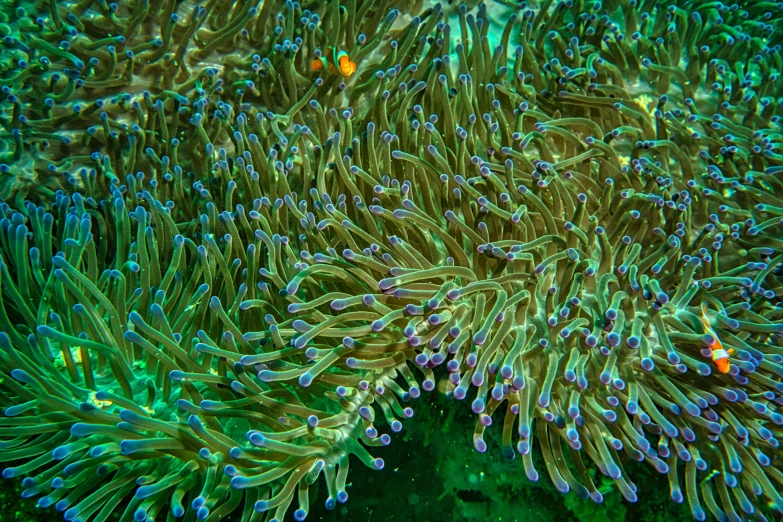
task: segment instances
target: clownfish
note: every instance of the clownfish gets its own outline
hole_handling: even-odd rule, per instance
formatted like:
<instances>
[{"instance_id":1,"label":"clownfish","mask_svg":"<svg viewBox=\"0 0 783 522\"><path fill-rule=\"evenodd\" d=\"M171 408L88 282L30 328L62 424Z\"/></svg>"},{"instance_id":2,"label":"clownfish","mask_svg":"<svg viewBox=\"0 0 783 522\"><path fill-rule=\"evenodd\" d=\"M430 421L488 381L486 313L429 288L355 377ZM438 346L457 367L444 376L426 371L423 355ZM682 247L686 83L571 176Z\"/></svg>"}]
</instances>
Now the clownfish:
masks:
<instances>
[{"instance_id":1,"label":"clownfish","mask_svg":"<svg viewBox=\"0 0 783 522\"><path fill-rule=\"evenodd\" d=\"M707 314L708 310L705 302L702 302L701 306L702 318L701 316L702 323L706 333L712 336L716 342L710 347L711 351L711 357L713 362L721 373L728 373L730 368L729 356L735 351L729 347L728 351L723 345L717 334L712 327Z\"/></svg>"},{"instance_id":2,"label":"clownfish","mask_svg":"<svg viewBox=\"0 0 783 522\"><path fill-rule=\"evenodd\" d=\"M357 69L356 63L351 60L347 52L334 48L329 52L325 53L316 59L312 60L310 67L310 71L320 71L325 69L334 74L338 74L344 77L349 77L355 73Z\"/></svg>"}]
</instances>

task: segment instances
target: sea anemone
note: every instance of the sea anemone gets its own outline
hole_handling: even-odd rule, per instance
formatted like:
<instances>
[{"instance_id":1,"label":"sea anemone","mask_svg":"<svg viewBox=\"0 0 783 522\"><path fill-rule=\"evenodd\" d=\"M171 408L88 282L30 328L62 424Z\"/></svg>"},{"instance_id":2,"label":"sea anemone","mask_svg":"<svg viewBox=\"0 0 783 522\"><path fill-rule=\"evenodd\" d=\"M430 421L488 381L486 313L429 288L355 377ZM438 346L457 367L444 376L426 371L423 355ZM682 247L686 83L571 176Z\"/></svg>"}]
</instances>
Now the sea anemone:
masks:
<instances>
[{"instance_id":1,"label":"sea anemone","mask_svg":"<svg viewBox=\"0 0 783 522\"><path fill-rule=\"evenodd\" d=\"M205 6L142 0L129 4L53 1L35 9L15 8L13 20L0 25L7 51L1 84L11 118L1 121L8 135L0 213L0 394L0 460L13 463L2 475L23 478L24 495L64 512L66 520L101 521L124 505L123 521L166 517L215 520L237 511L243 520L281 520L296 499L295 520L309 512L309 489L323 473L328 491L327 508L345 501L349 456L376 470L385 464L371 452L401 430L422 390L445 389L456 402L468 398L478 417L472 439L476 451L486 451L485 430L498 421L504 457L520 454L528 479L539 479L531 454L536 445L556 489L601 502L591 469L610 478L629 502L638 496L623 463L642 460L667 477L672 497L700 520L764 520L767 512L783 513L783 467L778 447L783 431L783 286L778 278L783 255L781 48L771 42L781 29L783 5L759 1L744 4L564 1L514 6L505 24L483 3L477 9L409 6L402 2L212 2ZM344 49L359 69L348 78L307 66L328 49Z\"/></svg>"}]
</instances>

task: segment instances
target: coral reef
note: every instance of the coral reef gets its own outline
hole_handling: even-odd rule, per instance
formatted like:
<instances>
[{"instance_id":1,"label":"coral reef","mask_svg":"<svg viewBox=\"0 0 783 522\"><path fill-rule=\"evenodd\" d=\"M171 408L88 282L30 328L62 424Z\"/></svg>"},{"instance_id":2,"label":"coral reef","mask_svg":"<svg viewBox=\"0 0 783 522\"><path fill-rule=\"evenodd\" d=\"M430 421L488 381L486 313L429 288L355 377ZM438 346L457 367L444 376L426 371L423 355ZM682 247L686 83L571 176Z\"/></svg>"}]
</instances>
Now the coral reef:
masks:
<instances>
[{"instance_id":1,"label":"coral reef","mask_svg":"<svg viewBox=\"0 0 783 522\"><path fill-rule=\"evenodd\" d=\"M51 0L31 5L5 3L0 16L3 149L0 159L0 405L0 458L4 477L23 477L24 495L63 512L66 520L103 521L121 505L121 520L217 520L231 513L245 521L307 518L311 487L323 475L329 509L345 501L350 460L380 471L385 463L375 455L414 414L415 399L437 388L456 401L469 400L476 416L472 447L486 451L485 433L497 431L505 458L520 456L529 480L545 472L558 491L601 503L604 490L593 469L633 503L638 489L625 469L630 461L645 462L668 479L671 497L699 520L760 520L783 511L781 452L783 391L782 180L781 5L766 1L659 3L650 0L564 1L491 7L512 11L504 23L482 3L475 8L364 1L112 2ZM336 55L343 50L357 68L311 68L311 62Z\"/></svg>"}]
</instances>

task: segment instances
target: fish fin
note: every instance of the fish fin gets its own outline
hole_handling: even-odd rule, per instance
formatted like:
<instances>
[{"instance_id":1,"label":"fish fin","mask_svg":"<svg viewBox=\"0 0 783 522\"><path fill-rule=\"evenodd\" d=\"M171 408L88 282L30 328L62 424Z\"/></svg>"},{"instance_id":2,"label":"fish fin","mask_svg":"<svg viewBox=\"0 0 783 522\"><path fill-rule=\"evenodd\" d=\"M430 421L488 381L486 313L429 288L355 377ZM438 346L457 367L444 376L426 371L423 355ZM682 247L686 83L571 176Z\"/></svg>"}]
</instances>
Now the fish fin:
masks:
<instances>
[{"instance_id":1,"label":"fish fin","mask_svg":"<svg viewBox=\"0 0 783 522\"><path fill-rule=\"evenodd\" d=\"M730 363L728 359L724 358L725 359L720 359L715 361L715 363L718 369L721 373L728 373L730 370Z\"/></svg>"}]
</instances>

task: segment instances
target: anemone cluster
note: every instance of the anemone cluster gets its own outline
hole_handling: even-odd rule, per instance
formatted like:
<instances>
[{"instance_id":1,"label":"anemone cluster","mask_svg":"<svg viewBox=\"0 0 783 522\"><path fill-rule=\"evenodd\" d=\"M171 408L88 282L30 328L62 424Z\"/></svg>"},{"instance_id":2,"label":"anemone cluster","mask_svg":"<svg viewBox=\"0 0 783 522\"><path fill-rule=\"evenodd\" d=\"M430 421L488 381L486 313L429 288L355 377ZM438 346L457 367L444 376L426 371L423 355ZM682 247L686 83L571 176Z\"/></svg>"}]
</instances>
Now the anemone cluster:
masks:
<instances>
[{"instance_id":1,"label":"anemone cluster","mask_svg":"<svg viewBox=\"0 0 783 522\"><path fill-rule=\"evenodd\" d=\"M783 4L756 0L735 4L644 0L504 2L467 8L393 1L149 1L47 1L0 5L0 125L0 407L0 458L4 477L23 477L24 495L64 513L65 520L103 521L120 508L123 520L218 520L230 514L244 522L307 518L311 487L323 475L330 508L345 501L350 456L378 471L385 465L372 448L391 443L422 393L439 389L476 412L473 447L486 451L485 435L496 431L506 459L519 455L531 481L545 471L558 490L600 503L595 473L609 477L629 502L638 490L623 468L629 460L644 461L666 477L674 502L686 501L697 520L760 520L783 511L783 455L778 448L783 432L783 233L783 91L781 47ZM347 77L309 64L335 49L345 50L359 70ZM533 452L541 452L546 470L534 467Z\"/></svg>"}]
</instances>

